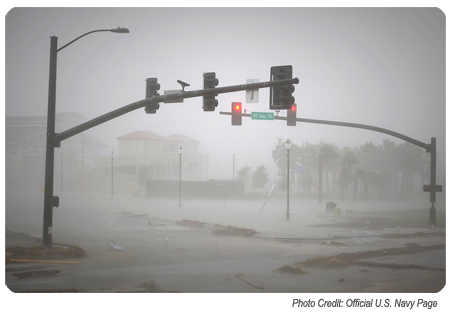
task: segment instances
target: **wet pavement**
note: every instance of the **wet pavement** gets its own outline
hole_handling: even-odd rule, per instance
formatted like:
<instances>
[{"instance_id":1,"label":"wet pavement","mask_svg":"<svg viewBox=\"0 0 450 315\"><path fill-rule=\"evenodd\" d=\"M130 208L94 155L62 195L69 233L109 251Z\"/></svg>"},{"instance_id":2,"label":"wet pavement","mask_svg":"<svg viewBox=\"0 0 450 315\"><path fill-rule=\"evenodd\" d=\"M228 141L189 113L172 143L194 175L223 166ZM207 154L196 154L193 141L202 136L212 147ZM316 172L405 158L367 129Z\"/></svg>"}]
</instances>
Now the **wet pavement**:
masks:
<instances>
[{"instance_id":1,"label":"wet pavement","mask_svg":"<svg viewBox=\"0 0 450 315\"><path fill-rule=\"evenodd\" d=\"M375 257L366 261L390 264L415 264L423 269L352 265L342 268L302 267L308 274L296 275L277 272L278 268L317 257L327 257L346 252L358 252L416 244L420 246L441 245L445 248L445 229L425 225L371 228L369 222L364 226L348 228L324 226L338 222L346 222L355 217L380 217L383 213L364 208L352 217L336 217L323 211L313 202L293 201L289 221L283 208L283 200L273 200L261 211L262 201L185 201L180 209L175 201L142 199L130 201L130 197L118 197L114 200L94 196L76 202L77 195L66 195L67 203L55 210L53 242L70 245L77 244L88 252L88 258L80 259L77 265L39 263L5 264L5 282L10 291L17 292L28 290L64 290L73 289L85 292L150 292L147 285L151 283L161 292L210 293L296 293L439 292L446 282L445 264L446 249L407 255ZM20 207L19 222L6 213L6 247L39 245L40 227L36 222L43 210ZM213 231L227 225L254 230L258 232L250 237L216 235ZM12 273L44 269L57 269L62 272L52 276L29 279L19 279ZM179 225L184 219L205 223L202 227ZM404 234L406 237L384 238L386 234ZM237 274L243 274L251 281L245 281ZM343 246L333 246L333 241Z\"/></svg>"}]
</instances>

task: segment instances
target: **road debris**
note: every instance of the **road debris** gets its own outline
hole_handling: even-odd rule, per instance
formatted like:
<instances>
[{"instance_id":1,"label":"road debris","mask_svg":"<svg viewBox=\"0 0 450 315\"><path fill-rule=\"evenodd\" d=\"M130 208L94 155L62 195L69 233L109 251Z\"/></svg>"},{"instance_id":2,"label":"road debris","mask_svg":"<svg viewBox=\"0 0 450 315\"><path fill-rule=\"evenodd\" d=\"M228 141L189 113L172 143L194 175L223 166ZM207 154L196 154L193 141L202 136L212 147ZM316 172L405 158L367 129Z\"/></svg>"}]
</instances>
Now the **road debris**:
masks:
<instances>
[{"instance_id":1,"label":"road debris","mask_svg":"<svg viewBox=\"0 0 450 315\"><path fill-rule=\"evenodd\" d=\"M287 265L286 265L277 269L276 272L279 272L293 274L307 274L309 273L305 271L299 266L294 267Z\"/></svg>"},{"instance_id":2,"label":"road debris","mask_svg":"<svg viewBox=\"0 0 450 315\"><path fill-rule=\"evenodd\" d=\"M10 254L8 258L17 259L66 259L83 258L87 257L87 253L80 247L76 245L72 245L58 246L60 245L46 246L41 245L39 246L23 247L21 246L6 248L6 253Z\"/></svg>"},{"instance_id":3,"label":"road debris","mask_svg":"<svg viewBox=\"0 0 450 315\"><path fill-rule=\"evenodd\" d=\"M330 268L341 267L345 267L351 265L360 265L362 264L369 265L365 262L361 262L359 260L382 256L403 255L445 249L445 247L440 245L432 245L430 246L408 246L401 248L391 248L360 252L348 253L341 253L341 254L329 257L323 257L309 258L305 261L298 262L296 265ZM428 267L409 265L405 265L401 268L424 268L429 269ZM395 267L394 264L380 264L377 266Z\"/></svg>"},{"instance_id":4,"label":"road debris","mask_svg":"<svg viewBox=\"0 0 450 315\"><path fill-rule=\"evenodd\" d=\"M62 272L59 270L38 270L36 271L28 271L24 272L12 273L12 274L20 279L27 278L35 278L40 277L56 275Z\"/></svg>"},{"instance_id":5,"label":"road debris","mask_svg":"<svg viewBox=\"0 0 450 315\"><path fill-rule=\"evenodd\" d=\"M121 251L128 251L126 250L121 246L119 245L115 245L117 244L112 240L108 240L107 238L108 245L107 243L107 248L111 247L111 251L114 251L115 249Z\"/></svg>"},{"instance_id":6,"label":"road debris","mask_svg":"<svg viewBox=\"0 0 450 315\"><path fill-rule=\"evenodd\" d=\"M257 231L251 229L239 228L232 226L222 227L224 226L218 225L214 225L220 227L220 229L214 230L211 234L218 235L241 236L245 237L249 237L258 232L255 232Z\"/></svg>"}]
</instances>

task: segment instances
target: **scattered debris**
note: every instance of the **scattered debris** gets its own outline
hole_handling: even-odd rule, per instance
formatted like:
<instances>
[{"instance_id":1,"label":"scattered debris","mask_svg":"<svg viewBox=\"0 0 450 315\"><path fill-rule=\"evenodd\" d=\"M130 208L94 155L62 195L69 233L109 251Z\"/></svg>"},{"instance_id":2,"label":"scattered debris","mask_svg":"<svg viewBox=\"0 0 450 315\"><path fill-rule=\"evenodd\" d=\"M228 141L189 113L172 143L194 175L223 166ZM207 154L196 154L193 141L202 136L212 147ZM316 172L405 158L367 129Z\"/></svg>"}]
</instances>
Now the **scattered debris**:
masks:
<instances>
[{"instance_id":1,"label":"scattered debris","mask_svg":"<svg viewBox=\"0 0 450 315\"><path fill-rule=\"evenodd\" d=\"M22 246L6 248L6 253L13 254L9 257L16 259L66 259L83 258L87 257L87 253L80 247L76 245L72 245L60 246L59 245L47 246L39 245L41 246L21 247Z\"/></svg>"},{"instance_id":2,"label":"scattered debris","mask_svg":"<svg viewBox=\"0 0 450 315\"><path fill-rule=\"evenodd\" d=\"M250 229L234 227L235 226L225 226L218 224L214 224L214 227L220 228L213 231L212 232L213 235L218 235L239 236L248 237L254 235L252 234L259 233L254 230ZM202 228L206 225L212 225L204 222L183 219L182 221L177 221L176 224L191 227L195 227Z\"/></svg>"},{"instance_id":3,"label":"scattered debris","mask_svg":"<svg viewBox=\"0 0 450 315\"><path fill-rule=\"evenodd\" d=\"M24 272L12 273L12 274L20 279L25 278L34 278L46 276L50 276L55 275L61 273L61 271L59 270L39 270L35 271L28 271Z\"/></svg>"},{"instance_id":4,"label":"scattered debris","mask_svg":"<svg viewBox=\"0 0 450 315\"><path fill-rule=\"evenodd\" d=\"M243 280L254 287L258 289L264 289L264 286L258 283L252 279L248 276L242 273L238 273L240 274L236 274L236 277L241 279Z\"/></svg>"},{"instance_id":5,"label":"scattered debris","mask_svg":"<svg viewBox=\"0 0 450 315\"><path fill-rule=\"evenodd\" d=\"M362 264L359 260L375 257L397 255L401 255L445 249L446 248L440 245L422 246L411 246L400 248L392 248L369 251L349 253L341 253L341 254L329 257L320 257L308 259L304 261L297 263L299 265L307 266L331 268L340 267L345 267L351 265L355 265ZM411 265L415 268L418 268L422 266ZM379 266L390 266L385 264L380 264ZM428 267L422 267L428 269ZM412 268L411 266L407 268ZM406 266L401 267L405 268Z\"/></svg>"},{"instance_id":6,"label":"scattered debris","mask_svg":"<svg viewBox=\"0 0 450 315\"><path fill-rule=\"evenodd\" d=\"M343 278L339 279L338 278L337 282L344 282L345 279Z\"/></svg>"},{"instance_id":7,"label":"scattered debris","mask_svg":"<svg viewBox=\"0 0 450 315\"><path fill-rule=\"evenodd\" d=\"M369 270L362 268L364 269L359 270L359 272L371 272Z\"/></svg>"},{"instance_id":8,"label":"scattered debris","mask_svg":"<svg viewBox=\"0 0 450 315\"><path fill-rule=\"evenodd\" d=\"M111 251L114 251L114 249L122 251L126 251L122 246L118 245L117 246L113 240L108 240L107 238L108 245L107 243L107 248L111 247Z\"/></svg>"},{"instance_id":9,"label":"scattered debris","mask_svg":"<svg viewBox=\"0 0 450 315\"><path fill-rule=\"evenodd\" d=\"M140 214L138 215L130 215L119 217L119 219L124 218L137 217L141 217L149 215L147 214Z\"/></svg>"},{"instance_id":10,"label":"scattered debris","mask_svg":"<svg viewBox=\"0 0 450 315\"><path fill-rule=\"evenodd\" d=\"M288 265L284 265L276 270L276 272L280 272L292 274L308 274L308 272L304 271L300 266L294 267Z\"/></svg>"},{"instance_id":11,"label":"scattered debris","mask_svg":"<svg viewBox=\"0 0 450 315\"><path fill-rule=\"evenodd\" d=\"M213 231L212 234L217 235L221 235L238 236L249 237L258 232L255 232L257 231L251 229L239 228L231 226L229 226L219 229Z\"/></svg>"},{"instance_id":12,"label":"scattered debris","mask_svg":"<svg viewBox=\"0 0 450 315\"><path fill-rule=\"evenodd\" d=\"M356 263L359 265L364 265L378 267L385 267L399 269L418 269L437 270L445 270L445 268L440 268L410 264L404 264L386 263L382 263L366 261L361 261Z\"/></svg>"}]
</instances>

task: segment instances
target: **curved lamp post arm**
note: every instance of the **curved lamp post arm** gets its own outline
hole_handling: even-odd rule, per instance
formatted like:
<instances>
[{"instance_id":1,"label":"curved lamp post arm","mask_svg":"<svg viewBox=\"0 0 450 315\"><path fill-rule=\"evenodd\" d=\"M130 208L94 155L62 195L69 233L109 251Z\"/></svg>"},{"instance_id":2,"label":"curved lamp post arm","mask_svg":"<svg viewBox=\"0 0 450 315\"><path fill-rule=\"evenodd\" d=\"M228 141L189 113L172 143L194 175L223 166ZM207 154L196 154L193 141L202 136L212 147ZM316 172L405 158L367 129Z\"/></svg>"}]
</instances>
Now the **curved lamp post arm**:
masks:
<instances>
[{"instance_id":1,"label":"curved lamp post arm","mask_svg":"<svg viewBox=\"0 0 450 315\"><path fill-rule=\"evenodd\" d=\"M65 48L76 41L83 37L92 33L99 32L106 32L123 33L129 33L129 30L126 28L119 28L115 29L108 29L94 30L86 33L76 38L70 42L63 46L58 49L57 52L58 52Z\"/></svg>"}]
</instances>

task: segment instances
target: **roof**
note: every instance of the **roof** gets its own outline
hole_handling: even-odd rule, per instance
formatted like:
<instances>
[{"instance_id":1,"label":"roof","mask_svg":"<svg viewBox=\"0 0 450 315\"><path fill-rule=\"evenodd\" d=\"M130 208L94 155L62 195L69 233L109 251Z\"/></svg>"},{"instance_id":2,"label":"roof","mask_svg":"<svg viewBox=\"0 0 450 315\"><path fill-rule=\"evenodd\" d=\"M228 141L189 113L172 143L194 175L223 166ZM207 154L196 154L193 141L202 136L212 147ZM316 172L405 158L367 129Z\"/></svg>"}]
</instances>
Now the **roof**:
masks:
<instances>
[{"instance_id":1,"label":"roof","mask_svg":"<svg viewBox=\"0 0 450 315\"><path fill-rule=\"evenodd\" d=\"M165 138L166 141L175 142L194 142L198 143L200 142L196 140L181 134L174 134Z\"/></svg>"},{"instance_id":2,"label":"roof","mask_svg":"<svg viewBox=\"0 0 450 315\"><path fill-rule=\"evenodd\" d=\"M117 138L118 140L135 139L143 139L160 140L164 140L164 137L150 131L136 131L119 137Z\"/></svg>"}]
</instances>

